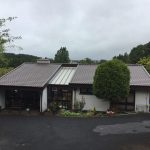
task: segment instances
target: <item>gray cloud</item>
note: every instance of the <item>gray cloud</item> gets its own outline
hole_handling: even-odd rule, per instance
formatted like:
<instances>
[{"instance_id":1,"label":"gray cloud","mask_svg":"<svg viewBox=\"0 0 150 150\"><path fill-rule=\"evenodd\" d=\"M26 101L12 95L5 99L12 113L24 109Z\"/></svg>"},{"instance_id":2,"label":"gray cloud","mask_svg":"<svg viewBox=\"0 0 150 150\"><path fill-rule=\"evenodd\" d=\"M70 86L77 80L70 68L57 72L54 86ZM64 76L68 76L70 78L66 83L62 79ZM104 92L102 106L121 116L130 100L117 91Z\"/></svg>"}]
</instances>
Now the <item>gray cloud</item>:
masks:
<instances>
[{"instance_id":1,"label":"gray cloud","mask_svg":"<svg viewBox=\"0 0 150 150\"><path fill-rule=\"evenodd\" d=\"M57 50L62 46L66 46L69 51L71 59L79 59L83 58L88 57L95 59L109 59L116 55L119 53L129 52L133 47L139 44L143 44L150 41L150 29L149 31L150 23L149 17L150 11L150 0L128 0L124 1L116 0L75 0L77 1L69 0L24 0L21 1L17 0L0 0L0 18L4 17L13 16L18 16L18 19L7 26L11 28L11 33L14 35L21 35L23 39L15 43L25 48L21 53L26 53L40 56L45 57L53 57Z\"/></svg>"}]
</instances>

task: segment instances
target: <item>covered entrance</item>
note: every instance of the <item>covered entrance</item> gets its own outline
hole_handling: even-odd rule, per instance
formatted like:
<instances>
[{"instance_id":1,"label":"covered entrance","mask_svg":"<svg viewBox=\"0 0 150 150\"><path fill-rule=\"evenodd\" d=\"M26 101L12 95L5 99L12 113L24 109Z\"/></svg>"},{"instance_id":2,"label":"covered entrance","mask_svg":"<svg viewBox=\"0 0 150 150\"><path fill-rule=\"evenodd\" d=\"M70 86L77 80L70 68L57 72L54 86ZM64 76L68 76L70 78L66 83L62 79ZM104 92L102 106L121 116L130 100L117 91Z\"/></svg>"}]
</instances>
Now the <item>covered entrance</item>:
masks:
<instances>
[{"instance_id":1,"label":"covered entrance","mask_svg":"<svg viewBox=\"0 0 150 150\"><path fill-rule=\"evenodd\" d=\"M72 109L72 89L67 86L52 86L48 88L48 97L49 103L53 102L53 101L57 102L60 107L66 109Z\"/></svg>"},{"instance_id":2,"label":"covered entrance","mask_svg":"<svg viewBox=\"0 0 150 150\"><path fill-rule=\"evenodd\" d=\"M31 110L40 110L40 92L39 90L27 89L21 89L17 88L19 89L7 89L5 92L5 107L8 109L24 109L29 108Z\"/></svg>"},{"instance_id":3,"label":"covered entrance","mask_svg":"<svg viewBox=\"0 0 150 150\"><path fill-rule=\"evenodd\" d=\"M65 109L72 109L72 89L69 84L72 79L74 75L76 70L77 64L63 64L56 74L55 75L50 81L49 84L48 93L48 97L49 103L53 102L53 101L57 102L59 106Z\"/></svg>"}]
</instances>

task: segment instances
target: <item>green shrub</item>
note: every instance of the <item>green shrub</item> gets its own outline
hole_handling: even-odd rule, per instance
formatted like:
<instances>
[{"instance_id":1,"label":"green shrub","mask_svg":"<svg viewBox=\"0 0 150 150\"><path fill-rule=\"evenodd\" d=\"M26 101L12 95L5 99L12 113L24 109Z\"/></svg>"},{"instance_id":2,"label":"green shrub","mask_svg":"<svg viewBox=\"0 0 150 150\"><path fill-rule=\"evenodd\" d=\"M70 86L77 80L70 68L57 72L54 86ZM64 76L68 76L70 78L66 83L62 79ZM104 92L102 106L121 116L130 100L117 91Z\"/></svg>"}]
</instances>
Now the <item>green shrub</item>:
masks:
<instances>
[{"instance_id":1,"label":"green shrub","mask_svg":"<svg viewBox=\"0 0 150 150\"><path fill-rule=\"evenodd\" d=\"M68 110L61 110L60 113L61 116L70 117L80 117L82 114L78 112L79 113L75 112L72 112Z\"/></svg>"},{"instance_id":2,"label":"green shrub","mask_svg":"<svg viewBox=\"0 0 150 150\"><path fill-rule=\"evenodd\" d=\"M130 87L130 72L126 64L118 60L113 60L109 61L106 61L108 62L99 65L96 70L94 78L93 89L94 94L99 98L101 98L105 100L108 100L113 103L114 102L118 102L119 100L127 98L129 93Z\"/></svg>"},{"instance_id":3,"label":"green shrub","mask_svg":"<svg viewBox=\"0 0 150 150\"><path fill-rule=\"evenodd\" d=\"M59 107L59 103L55 101L51 102L49 107L53 114L54 112L54 114L57 113L60 108Z\"/></svg>"},{"instance_id":4,"label":"green shrub","mask_svg":"<svg viewBox=\"0 0 150 150\"><path fill-rule=\"evenodd\" d=\"M95 115L94 114L93 111L88 111L85 116L87 117L91 117Z\"/></svg>"}]
</instances>

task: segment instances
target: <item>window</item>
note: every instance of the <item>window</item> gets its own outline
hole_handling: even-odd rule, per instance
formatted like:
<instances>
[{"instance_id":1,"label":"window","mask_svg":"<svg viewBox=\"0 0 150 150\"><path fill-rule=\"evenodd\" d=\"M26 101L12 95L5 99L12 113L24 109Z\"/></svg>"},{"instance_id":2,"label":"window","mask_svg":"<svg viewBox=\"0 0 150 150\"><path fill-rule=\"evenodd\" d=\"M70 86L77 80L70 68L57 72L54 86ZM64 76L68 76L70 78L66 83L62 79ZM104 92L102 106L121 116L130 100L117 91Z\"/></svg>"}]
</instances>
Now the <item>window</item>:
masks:
<instances>
[{"instance_id":1,"label":"window","mask_svg":"<svg viewBox=\"0 0 150 150\"><path fill-rule=\"evenodd\" d=\"M92 88L80 88L80 94L92 95Z\"/></svg>"}]
</instances>

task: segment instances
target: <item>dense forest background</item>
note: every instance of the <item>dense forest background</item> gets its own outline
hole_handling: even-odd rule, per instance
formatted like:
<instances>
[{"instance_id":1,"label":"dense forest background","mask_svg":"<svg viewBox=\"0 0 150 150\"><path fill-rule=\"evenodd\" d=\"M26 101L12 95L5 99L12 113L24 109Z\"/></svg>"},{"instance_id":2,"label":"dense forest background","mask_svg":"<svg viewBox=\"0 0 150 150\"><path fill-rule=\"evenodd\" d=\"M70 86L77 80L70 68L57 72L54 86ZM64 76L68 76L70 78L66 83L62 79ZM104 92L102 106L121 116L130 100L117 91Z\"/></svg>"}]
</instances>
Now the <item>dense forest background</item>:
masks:
<instances>
[{"instance_id":1,"label":"dense forest background","mask_svg":"<svg viewBox=\"0 0 150 150\"><path fill-rule=\"evenodd\" d=\"M142 44L137 46L132 49L131 50L129 54L127 53L117 55L119 56L114 56L113 59L118 59L124 62L124 63L131 64L140 64L144 66L150 74L150 42L147 43L142 45Z\"/></svg>"},{"instance_id":2,"label":"dense forest background","mask_svg":"<svg viewBox=\"0 0 150 150\"><path fill-rule=\"evenodd\" d=\"M19 54L7 53L3 53L3 57L0 57L0 76L4 75L5 74L14 68L20 65L25 62L36 62L37 59L39 59L39 57L31 55L23 54Z\"/></svg>"}]
</instances>

